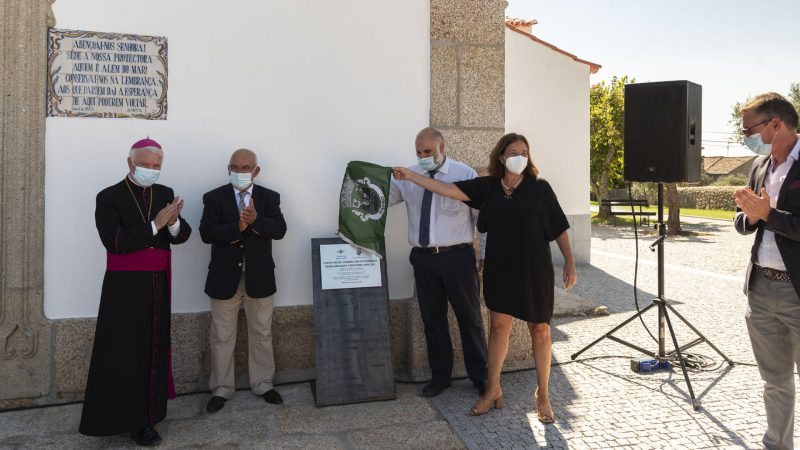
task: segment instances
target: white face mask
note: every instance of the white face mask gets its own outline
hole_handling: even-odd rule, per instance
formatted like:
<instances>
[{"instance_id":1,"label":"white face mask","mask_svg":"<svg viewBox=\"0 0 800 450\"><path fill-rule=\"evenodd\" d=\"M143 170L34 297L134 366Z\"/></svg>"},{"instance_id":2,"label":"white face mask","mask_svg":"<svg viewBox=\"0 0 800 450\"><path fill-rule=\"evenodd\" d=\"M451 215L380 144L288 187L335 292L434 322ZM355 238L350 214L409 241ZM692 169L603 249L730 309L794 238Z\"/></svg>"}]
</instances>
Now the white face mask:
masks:
<instances>
[{"instance_id":1,"label":"white face mask","mask_svg":"<svg viewBox=\"0 0 800 450\"><path fill-rule=\"evenodd\" d=\"M135 166L135 169L132 175L132 179L140 186L144 187L148 187L154 184L158 179L160 175L160 170L151 169Z\"/></svg>"},{"instance_id":2,"label":"white face mask","mask_svg":"<svg viewBox=\"0 0 800 450\"><path fill-rule=\"evenodd\" d=\"M517 156L510 157L505 160L505 167L511 172L517 175L521 174L527 166L528 162L528 157L524 155L515 155Z\"/></svg>"},{"instance_id":3,"label":"white face mask","mask_svg":"<svg viewBox=\"0 0 800 450\"><path fill-rule=\"evenodd\" d=\"M763 140L760 132L751 136L744 136L743 139L745 145L753 152L759 155L767 155L771 154L772 147L772 143L766 144ZM772 138L774 143L774 139L777 135Z\"/></svg>"},{"instance_id":4,"label":"white face mask","mask_svg":"<svg viewBox=\"0 0 800 450\"><path fill-rule=\"evenodd\" d=\"M431 156L431 157L422 158L418 158L418 163L423 170L429 171L433 170L436 168L437 164L435 160L435 157Z\"/></svg>"},{"instance_id":5,"label":"white face mask","mask_svg":"<svg viewBox=\"0 0 800 450\"><path fill-rule=\"evenodd\" d=\"M249 172L241 173L230 171L229 176L230 181L233 186L240 191L244 190L252 184L252 173Z\"/></svg>"},{"instance_id":6,"label":"white face mask","mask_svg":"<svg viewBox=\"0 0 800 450\"><path fill-rule=\"evenodd\" d=\"M439 166L441 162L441 158L439 158L438 152L436 155L428 157L422 158L418 158L418 163L423 170L430 171L435 170Z\"/></svg>"}]
</instances>

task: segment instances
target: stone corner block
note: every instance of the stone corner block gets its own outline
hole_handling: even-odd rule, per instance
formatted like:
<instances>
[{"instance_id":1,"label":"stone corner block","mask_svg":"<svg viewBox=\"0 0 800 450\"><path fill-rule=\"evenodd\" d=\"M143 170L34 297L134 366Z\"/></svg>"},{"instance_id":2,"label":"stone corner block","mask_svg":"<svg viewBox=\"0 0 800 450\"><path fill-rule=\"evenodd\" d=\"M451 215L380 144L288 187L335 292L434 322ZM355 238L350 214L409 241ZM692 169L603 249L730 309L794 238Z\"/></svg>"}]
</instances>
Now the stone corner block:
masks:
<instances>
[{"instance_id":1,"label":"stone corner block","mask_svg":"<svg viewBox=\"0 0 800 450\"><path fill-rule=\"evenodd\" d=\"M51 341L52 326L40 312L29 314L21 313L15 321L11 306L5 312L6 317L0 317L0 361L0 404L7 400L22 404L26 398L34 401L48 395L51 389L51 360L52 356ZM21 305L23 300L17 299L5 300L12 304ZM8 297L14 297L15 293L8 292ZM20 290L15 294L21 294L25 290ZM35 301L41 302L40 296Z\"/></svg>"},{"instance_id":2,"label":"stone corner block","mask_svg":"<svg viewBox=\"0 0 800 450\"><path fill-rule=\"evenodd\" d=\"M54 321L54 330L55 336L54 343L55 385L57 397L61 400L72 401L82 399L88 374L94 339L96 324L96 318L69 318Z\"/></svg>"},{"instance_id":3,"label":"stone corner block","mask_svg":"<svg viewBox=\"0 0 800 450\"><path fill-rule=\"evenodd\" d=\"M431 51L430 124L435 127L458 125L458 72L457 49L452 46L432 46Z\"/></svg>"},{"instance_id":4,"label":"stone corner block","mask_svg":"<svg viewBox=\"0 0 800 450\"><path fill-rule=\"evenodd\" d=\"M430 21L430 32L432 40L440 40L456 42L467 44L492 45L503 45L505 36L505 10L508 3L504 0L431 0Z\"/></svg>"},{"instance_id":5,"label":"stone corner block","mask_svg":"<svg viewBox=\"0 0 800 450\"><path fill-rule=\"evenodd\" d=\"M489 156L494 146L500 138L504 135L504 131L501 127L497 129L442 129L441 131L445 138L447 155L474 168L484 168L489 166Z\"/></svg>"},{"instance_id":6,"label":"stone corner block","mask_svg":"<svg viewBox=\"0 0 800 450\"><path fill-rule=\"evenodd\" d=\"M273 328L273 342L275 354L276 370L280 371L290 369L313 369L315 365L315 348L316 344L314 328L314 314L312 305L300 305L298 306L288 306L276 307L274 311ZM244 349L246 355L246 345Z\"/></svg>"},{"instance_id":7,"label":"stone corner block","mask_svg":"<svg viewBox=\"0 0 800 450\"><path fill-rule=\"evenodd\" d=\"M208 380L202 363L205 349L207 323L210 321L210 313L182 313L173 315L171 321L172 361L175 386L177 393L183 393L193 392L206 389Z\"/></svg>"},{"instance_id":8,"label":"stone corner block","mask_svg":"<svg viewBox=\"0 0 800 450\"><path fill-rule=\"evenodd\" d=\"M460 127L504 128L505 123L505 55L503 47L465 47L460 50Z\"/></svg>"},{"instance_id":9,"label":"stone corner block","mask_svg":"<svg viewBox=\"0 0 800 450\"><path fill-rule=\"evenodd\" d=\"M406 356L409 353L410 341L408 337L408 321L409 311L412 300L408 299L402 299L400 300L390 300L389 304L390 320L390 340L392 359L392 366L395 378L403 380L409 379L409 365Z\"/></svg>"}]
</instances>

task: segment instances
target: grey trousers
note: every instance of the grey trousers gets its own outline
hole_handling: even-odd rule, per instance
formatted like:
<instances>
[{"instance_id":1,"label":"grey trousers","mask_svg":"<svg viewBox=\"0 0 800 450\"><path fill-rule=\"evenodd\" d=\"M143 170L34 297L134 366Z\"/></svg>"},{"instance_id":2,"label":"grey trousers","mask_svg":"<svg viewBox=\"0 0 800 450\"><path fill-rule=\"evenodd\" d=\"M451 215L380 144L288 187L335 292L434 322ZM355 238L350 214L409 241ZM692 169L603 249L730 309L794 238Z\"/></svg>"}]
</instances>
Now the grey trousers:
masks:
<instances>
[{"instance_id":1,"label":"grey trousers","mask_svg":"<svg viewBox=\"0 0 800 450\"><path fill-rule=\"evenodd\" d=\"M753 350L759 371L764 383L764 391L763 395L767 419L767 430L762 440L766 449L793 449L795 397L795 387L794 368L800 366L800 299L791 283L774 281L754 273L748 295L749 308L745 318Z\"/></svg>"},{"instance_id":2,"label":"grey trousers","mask_svg":"<svg viewBox=\"0 0 800 450\"><path fill-rule=\"evenodd\" d=\"M275 368L272 335L273 296L255 299L246 294L244 278L243 276L236 293L231 299L225 300L211 299L211 310L212 320L210 337L211 363L210 387L213 395L229 399L235 391L234 360L234 349L236 341L238 312L242 305L244 306L248 333L248 363L250 388L255 395L261 395L273 388L273 379Z\"/></svg>"}]
</instances>

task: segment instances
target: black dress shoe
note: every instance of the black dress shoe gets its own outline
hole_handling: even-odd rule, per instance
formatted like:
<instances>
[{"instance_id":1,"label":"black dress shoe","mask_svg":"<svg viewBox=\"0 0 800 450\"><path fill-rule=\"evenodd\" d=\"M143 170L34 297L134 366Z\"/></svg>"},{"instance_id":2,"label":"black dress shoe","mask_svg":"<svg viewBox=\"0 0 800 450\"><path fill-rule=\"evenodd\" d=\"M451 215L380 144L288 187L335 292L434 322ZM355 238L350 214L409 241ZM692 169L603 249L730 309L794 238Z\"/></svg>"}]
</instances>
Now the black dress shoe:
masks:
<instances>
[{"instance_id":1,"label":"black dress shoe","mask_svg":"<svg viewBox=\"0 0 800 450\"><path fill-rule=\"evenodd\" d=\"M263 394L262 395L266 402L273 404L282 404L283 400L281 396L275 389L271 389Z\"/></svg>"},{"instance_id":2,"label":"black dress shoe","mask_svg":"<svg viewBox=\"0 0 800 450\"><path fill-rule=\"evenodd\" d=\"M208 402L205 410L209 413L215 413L224 407L226 400L225 398L218 396L212 396Z\"/></svg>"},{"instance_id":3,"label":"black dress shoe","mask_svg":"<svg viewBox=\"0 0 800 450\"><path fill-rule=\"evenodd\" d=\"M159 434L151 427L148 427L143 429L136 432L131 432L130 437L140 446L151 446L158 443L162 440Z\"/></svg>"},{"instance_id":4,"label":"black dress shoe","mask_svg":"<svg viewBox=\"0 0 800 450\"><path fill-rule=\"evenodd\" d=\"M483 396L485 392L486 386L486 381L481 381L479 382L473 382L473 386L478 390L479 395Z\"/></svg>"},{"instance_id":5,"label":"black dress shoe","mask_svg":"<svg viewBox=\"0 0 800 450\"><path fill-rule=\"evenodd\" d=\"M424 397L434 397L439 395L443 391L451 386L451 382L449 380L445 381L436 381L434 380L424 387L422 392Z\"/></svg>"}]
</instances>

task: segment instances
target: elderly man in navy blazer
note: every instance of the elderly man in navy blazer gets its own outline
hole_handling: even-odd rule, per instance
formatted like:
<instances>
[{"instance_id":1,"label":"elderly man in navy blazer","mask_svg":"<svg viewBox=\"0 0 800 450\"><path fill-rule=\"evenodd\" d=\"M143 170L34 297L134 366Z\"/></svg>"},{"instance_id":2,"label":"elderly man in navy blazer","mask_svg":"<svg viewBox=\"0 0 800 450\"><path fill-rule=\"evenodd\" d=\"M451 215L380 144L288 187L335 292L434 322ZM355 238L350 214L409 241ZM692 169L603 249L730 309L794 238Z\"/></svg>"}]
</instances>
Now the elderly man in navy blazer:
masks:
<instances>
[{"instance_id":1,"label":"elderly man in navy blazer","mask_svg":"<svg viewBox=\"0 0 800 450\"><path fill-rule=\"evenodd\" d=\"M800 142L797 135L798 115L791 103L775 92L757 96L741 109L742 129L745 144L761 157L756 159L750 172L747 187L736 191L737 212L735 216L735 227L740 234L756 233L746 277L745 286L749 308L746 318L752 346L760 374L764 382L764 401L767 418L767 430L763 438L766 449L793 449L793 437L795 397L794 367L800 367L800 255Z\"/></svg>"},{"instance_id":2,"label":"elderly man in navy blazer","mask_svg":"<svg viewBox=\"0 0 800 450\"><path fill-rule=\"evenodd\" d=\"M228 168L230 182L205 194L203 198L204 208L199 229L203 242L211 244L211 258L204 292L211 298L212 323L210 339L211 355L210 388L213 394L206 407L209 414L219 411L235 391L234 358L238 311L243 304L247 321L249 381L252 392L270 403L281 404L283 400L272 384L275 369L272 338L273 297L276 287L272 254L272 241L282 239L286 232L286 224L280 209L280 197L278 193L254 184L253 180L260 172L255 153L247 149L239 149L232 154Z\"/></svg>"}]
</instances>

